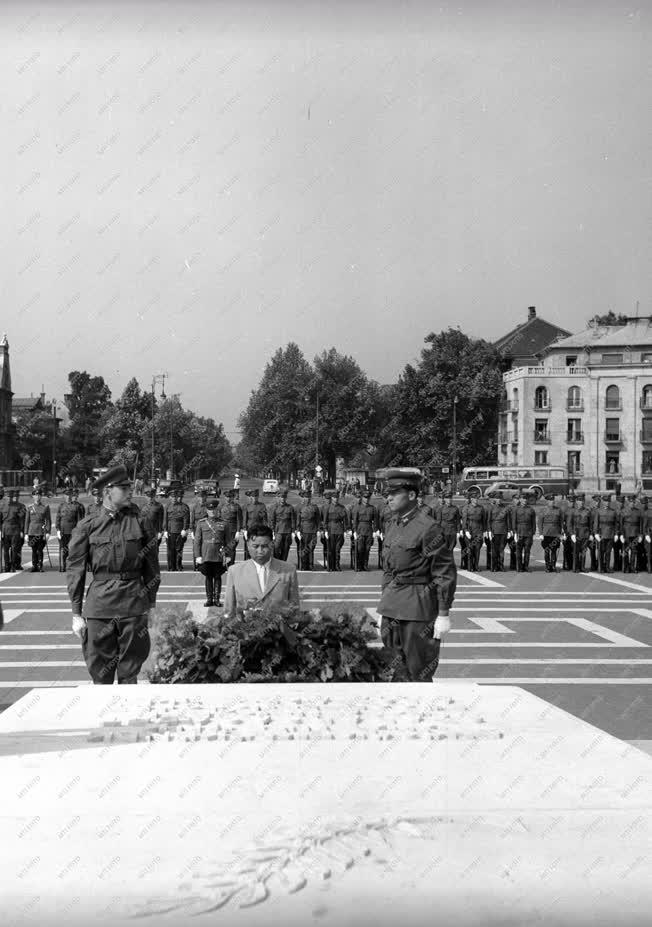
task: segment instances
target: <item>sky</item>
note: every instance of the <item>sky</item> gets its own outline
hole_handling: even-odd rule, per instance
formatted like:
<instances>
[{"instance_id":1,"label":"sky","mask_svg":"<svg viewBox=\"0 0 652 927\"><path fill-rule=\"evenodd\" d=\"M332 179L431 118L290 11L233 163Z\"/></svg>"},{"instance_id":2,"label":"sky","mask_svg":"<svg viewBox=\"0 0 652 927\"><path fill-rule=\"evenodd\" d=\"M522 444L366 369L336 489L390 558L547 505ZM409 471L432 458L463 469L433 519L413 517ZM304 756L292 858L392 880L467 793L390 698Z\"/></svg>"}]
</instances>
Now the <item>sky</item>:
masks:
<instances>
[{"instance_id":1,"label":"sky","mask_svg":"<svg viewBox=\"0 0 652 927\"><path fill-rule=\"evenodd\" d=\"M652 315L652 59L650 52L652 5L617 2L350 2L91 2L0 2L0 163L4 222L0 223L2 321L10 343L14 393L63 398L71 369L104 376L116 398L133 375L148 389L154 374L167 373L166 393L178 393L184 406L222 422L235 442L237 419L275 350L295 340L309 359L332 346L355 357L367 374L382 383L395 382L405 364L417 361L427 333L453 326L492 341L526 319L528 306L553 323L575 332L597 311Z\"/></svg>"}]
</instances>

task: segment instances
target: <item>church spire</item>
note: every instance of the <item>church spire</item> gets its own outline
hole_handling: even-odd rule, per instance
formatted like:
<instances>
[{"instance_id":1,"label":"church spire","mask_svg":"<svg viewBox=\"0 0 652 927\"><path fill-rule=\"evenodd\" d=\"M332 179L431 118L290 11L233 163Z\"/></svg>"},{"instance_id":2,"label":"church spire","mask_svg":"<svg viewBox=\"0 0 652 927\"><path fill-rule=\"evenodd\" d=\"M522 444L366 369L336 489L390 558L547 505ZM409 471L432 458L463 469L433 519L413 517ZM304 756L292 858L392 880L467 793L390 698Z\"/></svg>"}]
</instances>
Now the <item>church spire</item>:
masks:
<instances>
[{"instance_id":1,"label":"church spire","mask_svg":"<svg viewBox=\"0 0 652 927\"><path fill-rule=\"evenodd\" d=\"M0 389L11 392L11 379L9 355L9 345L6 332L0 342Z\"/></svg>"}]
</instances>

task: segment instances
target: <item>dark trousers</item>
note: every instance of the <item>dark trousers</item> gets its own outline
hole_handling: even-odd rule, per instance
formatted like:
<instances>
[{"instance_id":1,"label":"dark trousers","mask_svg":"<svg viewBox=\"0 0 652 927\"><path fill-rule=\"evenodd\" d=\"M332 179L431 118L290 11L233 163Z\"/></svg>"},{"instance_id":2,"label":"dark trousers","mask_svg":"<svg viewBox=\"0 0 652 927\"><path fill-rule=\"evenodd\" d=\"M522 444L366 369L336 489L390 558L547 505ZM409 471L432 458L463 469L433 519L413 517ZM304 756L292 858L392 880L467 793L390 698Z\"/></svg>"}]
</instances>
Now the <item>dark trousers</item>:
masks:
<instances>
[{"instance_id":1,"label":"dark trousers","mask_svg":"<svg viewBox=\"0 0 652 927\"><path fill-rule=\"evenodd\" d=\"M590 542L588 537L577 537L577 541L575 542L574 571L579 572L585 571L586 552L589 546Z\"/></svg>"},{"instance_id":2,"label":"dark trousers","mask_svg":"<svg viewBox=\"0 0 652 927\"><path fill-rule=\"evenodd\" d=\"M433 638L434 618L429 622L403 621L383 616L381 623L381 636L384 646L393 652L393 657L396 663L395 681L430 682L437 669L441 641Z\"/></svg>"},{"instance_id":3,"label":"dark trousers","mask_svg":"<svg viewBox=\"0 0 652 927\"><path fill-rule=\"evenodd\" d=\"M333 535L332 533L329 533L328 542L328 571L341 571L340 560L340 555L344 540L344 535L340 534Z\"/></svg>"},{"instance_id":4,"label":"dark trousers","mask_svg":"<svg viewBox=\"0 0 652 927\"><path fill-rule=\"evenodd\" d=\"M470 540L467 539L469 547L469 568L471 571L476 572L480 569L480 556L483 545L483 535L472 535Z\"/></svg>"},{"instance_id":5,"label":"dark trousers","mask_svg":"<svg viewBox=\"0 0 652 927\"><path fill-rule=\"evenodd\" d=\"M504 571L504 552L506 544L506 534L494 534L492 541L493 548L492 555L492 569L494 572L499 571Z\"/></svg>"},{"instance_id":6,"label":"dark trousers","mask_svg":"<svg viewBox=\"0 0 652 927\"><path fill-rule=\"evenodd\" d=\"M228 558L226 564L227 568L234 564L236 559L236 554L238 543L238 541L234 541L228 548Z\"/></svg>"},{"instance_id":7,"label":"dark trousers","mask_svg":"<svg viewBox=\"0 0 652 927\"><path fill-rule=\"evenodd\" d=\"M517 559L516 542L513 536L507 539L507 545L509 548L509 570L515 570L517 566Z\"/></svg>"},{"instance_id":8,"label":"dark trousers","mask_svg":"<svg viewBox=\"0 0 652 927\"><path fill-rule=\"evenodd\" d=\"M560 538L557 536L544 536L542 539L542 547L544 551L544 557L547 572L556 572L556 567L557 555L560 544Z\"/></svg>"},{"instance_id":9,"label":"dark trousers","mask_svg":"<svg viewBox=\"0 0 652 927\"><path fill-rule=\"evenodd\" d=\"M23 545L23 538L18 534L9 537L3 534L2 541L3 563L4 572L13 572L20 566L22 545Z\"/></svg>"},{"instance_id":10,"label":"dark trousers","mask_svg":"<svg viewBox=\"0 0 652 927\"><path fill-rule=\"evenodd\" d=\"M563 542L563 570L570 571L574 569L574 545L569 535L568 534Z\"/></svg>"},{"instance_id":11,"label":"dark trousers","mask_svg":"<svg viewBox=\"0 0 652 927\"><path fill-rule=\"evenodd\" d=\"M204 576L207 601L214 604L218 604L220 599L222 584L221 578L226 569L222 562L212 561L207 561L199 565L198 569Z\"/></svg>"},{"instance_id":12,"label":"dark trousers","mask_svg":"<svg viewBox=\"0 0 652 927\"><path fill-rule=\"evenodd\" d=\"M180 533L168 533L167 544L167 566L169 571L178 571L182 570L182 558L185 539Z\"/></svg>"},{"instance_id":13,"label":"dark trousers","mask_svg":"<svg viewBox=\"0 0 652 927\"><path fill-rule=\"evenodd\" d=\"M598 571L598 557L597 552L598 542L594 540L589 542L590 564L590 570L594 572Z\"/></svg>"},{"instance_id":14,"label":"dark trousers","mask_svg":"<svg viewBox=\"0 0 652 927\"><path fill-rule=\"evenodd\" d=\"M292 533L285 533L279 534L277 533L275 538L274 547L274 556L278 559L285 561L287 561L291 545L292 537Z\"/></svg>"},{"instance_id":15,"label":"dark trousers","mask_svg":"<svg viewBox=\"0 0 652 927\"><path fill-rule=\"evenodd\" d=\"M447 548L452 551L454 550L457 542L457 537L456 533L448 533L444 532L444 536Z\"/></svg>"},{"instance_id":16,"label":"dark trousers","mask_svg":"<svg viewBox=\"0 0 652 927\"><path fill-rule=\"evenodd\" d=\"M299 542L299 557L302 570L312 570L314 563L314 554L317 538L317 534L305 533L301 532L301 538Z\"/></svg>"},{"instance_id":17,"label":"dark trousers","mask_svg":"<svg viewBox=\"0 0 652 927\"><path fill-rule=\"evenodd\" d=\"M46 540L44 536L30 536L28 539L28 543L32 550L32 569L43 571L43 555L46 543Z\"/></svg>"},{"instance_id":18,"label":"dark trousers","mask_svg":"<svg viewBox=\"0 0 652 927\"><path fill-rule=\"evenodd\" d=\"M65 572L67 563L69 544L71 535L66 535L62 534L59 544L59 572Z\"/></svg>"},{"instance_id":19,"label":"dark trousers","mask_svg":"<svg viewBox=\"0 0 652 927\"><path fill-rule=\"evenodd\" d=\"M465 570L469 570L470 550L470 542L463 533L459 539L460 543L461 565L461 569Z\"/></svg>"},{"instance_id":20,"label":"dark trousers","mask_svg":"<svg viewBox=\"0 0 652 927\"><path fill-rule=\"evenodd\" d=\"M621 571L623 567L623 546L622 542L618 539L613 541L613 549L614 571Z\"/></svg>"},{"instance_id":21,"label":"dark trousers","mask_svg":"<svg viewBox=\"0 0 652 927\"><path fill-rule=\"evenodd\" d=\"M614 544L613 538L601 538L599 543L600 547L599 553L602 572L611 572L610 565L612 552Z\"/></svg>"},{"instance_id":22,"label":"dark trousers","mask_svg":"<svg viewBox=\"0 0 652 927\"><path fill-rule=\"evenodd\" d=\"M516 567L517 571L527 571L529 568L529 561L533 538L528 535L525 536L519 535L516 545Z\"/></svg>"},{"instance_id":23,"label":"dark trousers","mask_svg":"<svg viewBox=\"0 0 652 927\"><path fill-rule=\"evenodd\" d=\"M493 571L493 541L487 537L484 541L486 548L486 566L487 570Z\"/></svg>"},{"instance_id":24,"label":"dark trousers","mask_svg":"<svg viewBox=\"0 0 652 927\"><path fill-rule=\"evenodd\" d=\"M626 573L631 573L638 572L638 540L636 536L632 538L626 538L624 547L623 548L623 571Z\"/></svg>"},{"instance_id":25,"label":"dark trousers","mask_svg":"<svg viewBox=\"0 0 652 927\"><path fill-rule=\"evenodd\" d=\"M373 539L372 536L360 536L359 534L356 542L356 571L365 571L368 569L369 557Z\"/></svg>"},{"instance_id":26,"label":"dark trousers","mask_svg":"<svg viewBox=\"0 0 652 927\"><path fill-rule=\"evenodd\" d=\"M117 617L110 619L87 619L87 626L82 632L82 652L93 683L97 685L111 685L117 675L118 684L135 684L139 672L149 653L150 647L150 639L147 624L148 615L144 614L131 617Z\"/></svg>"}]
</instances>

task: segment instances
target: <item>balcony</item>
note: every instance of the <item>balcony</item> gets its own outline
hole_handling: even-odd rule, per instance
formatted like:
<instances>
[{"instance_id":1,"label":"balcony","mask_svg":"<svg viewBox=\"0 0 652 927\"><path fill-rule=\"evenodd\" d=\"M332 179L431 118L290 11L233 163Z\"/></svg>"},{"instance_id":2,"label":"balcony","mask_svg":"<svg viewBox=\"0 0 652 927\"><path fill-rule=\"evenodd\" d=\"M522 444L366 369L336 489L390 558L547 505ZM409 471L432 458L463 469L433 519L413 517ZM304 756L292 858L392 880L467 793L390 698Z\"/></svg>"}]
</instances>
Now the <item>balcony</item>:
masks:
<instances>
[{"instance_id":1,"label":"balcony","mask_svg":"<svg viewBox=\"0 0 652 927\"><path fill-rule=\"evenodd\" d=\"M547 431L545 432L534 430L533 437L534 443L538 443L551 444L551 438Z\"/></svg>"},{"instance_id":2,"label":"balcony","mask_svg":"<svg viewBox=\"0 0 652 927\"><path fill-rule=\"evenodd\" d=\"M652 444L652 432L645 430L641 430L639 433L639 439L642 444Z\"/></svg>"},{"instance_id":3,"label":"balcony","mask_svg":"<svg viewBox=\"0 0 652 927\"><path fill-rule=\"evenodd\" d=\"M542 405L534 403L533 408L535 412L551 412L551 404L550 399L547 403Z\"/></svg>"},{"instance_id":4,"label":"balcony","mask_svg":"<svg viewBox=\"0 0 652 927\"><path fill-rule=\"evenodd\" d=\"M561 377L586 376L588 372L588 367L584 366L562 366L558 367L544 366L537 366L535 367L520 367L511 369L503 374L503 381L508 382L526 377Z\"/></svg>"},{"instance_id":5,"label":"balcony","mask_svg":"<svg viewBox=\"0 0 652 927\"><path fill-rule=\"evenodd\" d=\"M584 432L580 431L567 432L566 443L571 444L584 444Z\"/></svg>"},{"instance_id":6,"label":"balcony","mask_svg":"<svg viewBox=\"0 0 652 927\"><path fill-rule=\"evenodd\" d=\"M574 404L567 401L566 408L567 412L584 412L584 406L583 402ZM651 409L652 412L652 406Z\"/></svg>"},{"instance_id":7,"label":"balcony","mask_svg":"<svg viewBox=\"0 0 652 927\"><path fill-rule=\"evenodd\" d=\"M499 412L511 412L516 413L518 412L519 402L518 400L502 400L499 404Z\"/></svg>"},{"instance_id":8,"label":"balcony","mask_svg":"<svg viewBox=\"0 0 652 927\"><path fill-rule=\"evenodd\" d=\"M641 397L639 400L639 404L641 411L648 412L652 413L652 397Z\"/></svg>"},{"instance_id":9,"label":"balcony","mask_svg":"<svg viewBox=\"0 0 652 927\"><path fill-rule=\"evenodd\" d=\"M605 443L612 444L622 444L622 438L620 432L613 432L605 431L604 436Z\"/></svg>"},{"instance_id":10,"label":"balcony","mask_svg":"<svg viewBox=\"0 0 652 927\"><path fill-rule=\"evenodd\" d=\"M622 404L620 401L616 403L605 403L605 411L609 412L616 411L622 411Z\"/></svg>"}]
</instances>

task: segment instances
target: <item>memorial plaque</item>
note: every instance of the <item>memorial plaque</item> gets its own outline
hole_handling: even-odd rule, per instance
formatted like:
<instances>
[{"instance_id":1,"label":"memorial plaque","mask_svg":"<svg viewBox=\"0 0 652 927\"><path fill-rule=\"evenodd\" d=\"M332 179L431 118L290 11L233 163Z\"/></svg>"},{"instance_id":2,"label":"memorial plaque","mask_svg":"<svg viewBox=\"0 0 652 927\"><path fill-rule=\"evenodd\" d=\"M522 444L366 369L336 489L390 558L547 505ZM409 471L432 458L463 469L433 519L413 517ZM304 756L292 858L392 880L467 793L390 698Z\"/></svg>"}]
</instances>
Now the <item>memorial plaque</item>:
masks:
<instances>
[{"instance_id":1,"label":"memorial plaque","mask_svg":"<svg viewBox=\"0 0 652 927\"><path fill-rule=\"evenodd\" d=\"M441 684L378 684L90 687L33 691L0 716L0 769L4 802L2 843L3 921L10 924L152 923L177 927L198 914L200 923L256 925L323 923L327 925L445 924L641 924L649 922L652 758L515 687Z\"/></svg>"}]
</instances>

